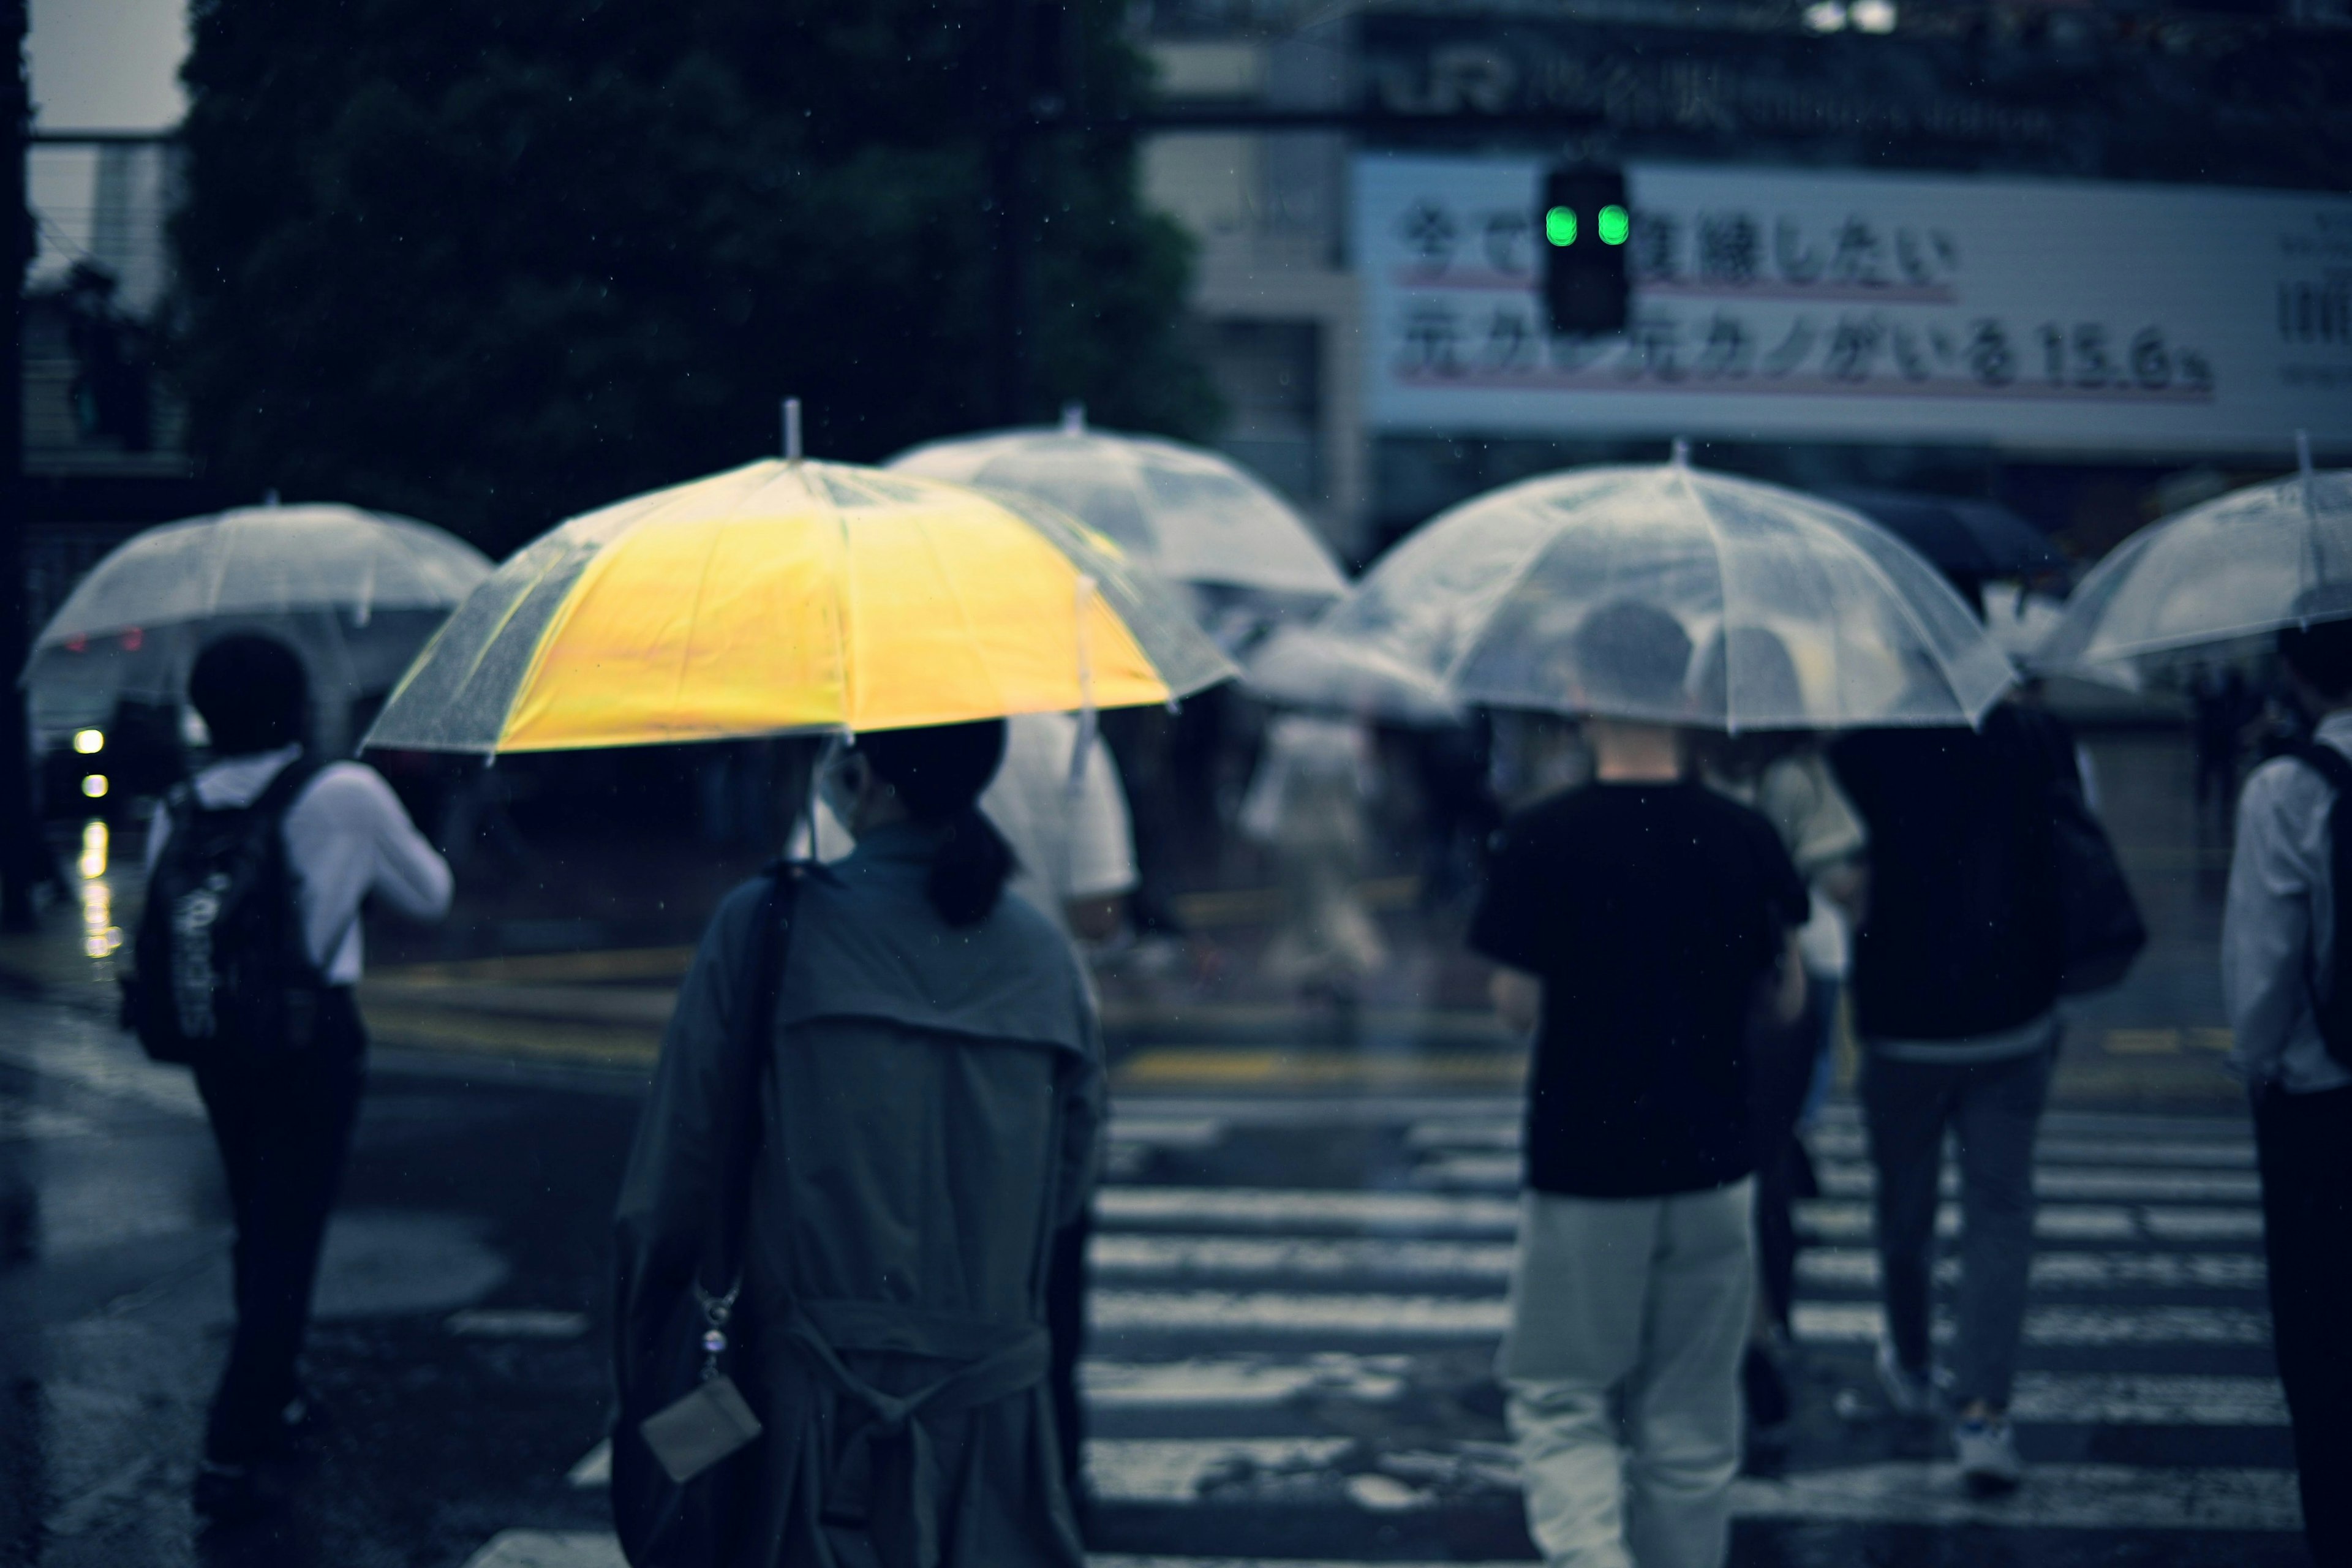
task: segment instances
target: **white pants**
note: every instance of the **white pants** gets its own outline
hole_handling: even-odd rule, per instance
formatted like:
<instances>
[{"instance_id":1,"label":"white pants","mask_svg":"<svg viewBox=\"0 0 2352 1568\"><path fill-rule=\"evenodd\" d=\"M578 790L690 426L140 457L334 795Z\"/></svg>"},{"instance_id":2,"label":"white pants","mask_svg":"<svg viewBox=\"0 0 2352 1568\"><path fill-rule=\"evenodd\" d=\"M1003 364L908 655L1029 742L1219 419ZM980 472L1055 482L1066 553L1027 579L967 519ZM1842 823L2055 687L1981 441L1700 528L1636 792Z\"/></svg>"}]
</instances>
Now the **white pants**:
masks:
<instances>
[{"instance_id":1,"label":"white pants","mask_svg":"<svg viewBox=\"0 0 2352 1568\"><path fill-rule=\"evenodd\" d=\"M1751 1180L1727 1187L1655 1198L1593 1199L1529 1192L1523 1195L1508 1331L1496 1362L1520 1463L1530 1534L1552 1568L1720 1568L1727 1549L1729 1491L1740 1458L1739 1363L1748 1335L1753 1284Z\"/></svg>"}]
</instances>

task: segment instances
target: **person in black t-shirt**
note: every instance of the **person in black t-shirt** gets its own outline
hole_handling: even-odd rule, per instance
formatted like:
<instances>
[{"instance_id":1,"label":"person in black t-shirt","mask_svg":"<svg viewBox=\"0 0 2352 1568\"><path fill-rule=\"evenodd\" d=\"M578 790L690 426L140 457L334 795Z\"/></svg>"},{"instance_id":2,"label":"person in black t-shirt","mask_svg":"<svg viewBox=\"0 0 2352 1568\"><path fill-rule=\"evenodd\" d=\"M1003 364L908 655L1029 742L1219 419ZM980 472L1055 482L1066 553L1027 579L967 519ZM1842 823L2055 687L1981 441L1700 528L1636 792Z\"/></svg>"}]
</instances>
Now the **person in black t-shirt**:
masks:
<instances>
[{"instance_id":1,"label":"person in black t-shirt","mask_svg":"<svg viewBox=\"0 0 2352 1568\"><path fill-rule=\"evenodd\" d=\"M1497 1363L1520 1455L1530 1531L1548 1561L1616 1568L1713 1568L1723 1560L1740 1430L1738 1371L1748 1334L1753 1282L1747 1037L1765 1006L1788 1022L1802 1008L1804 978L1790 933L1806 919L1809 894L1773 829L1759 815L1685 778L1683 734L1672 727L1593 717L1585 725L1597 759L1594 783L1538 803L1508 823L1498 840L1470 944L1496 963L1495 1000L1507 1025L1536 1036L1525 1133L1526 1181L1508 1332ZM1673 618L1643 605L1618 603L1592 612L1576 636L1580 662L1605 654L1620 685L1648 686L1658 703L1683 690L1692 645ZM1615 1401L1622 1394L1629 1451L1619 1450Z\"/></svg>"}]
</instances>

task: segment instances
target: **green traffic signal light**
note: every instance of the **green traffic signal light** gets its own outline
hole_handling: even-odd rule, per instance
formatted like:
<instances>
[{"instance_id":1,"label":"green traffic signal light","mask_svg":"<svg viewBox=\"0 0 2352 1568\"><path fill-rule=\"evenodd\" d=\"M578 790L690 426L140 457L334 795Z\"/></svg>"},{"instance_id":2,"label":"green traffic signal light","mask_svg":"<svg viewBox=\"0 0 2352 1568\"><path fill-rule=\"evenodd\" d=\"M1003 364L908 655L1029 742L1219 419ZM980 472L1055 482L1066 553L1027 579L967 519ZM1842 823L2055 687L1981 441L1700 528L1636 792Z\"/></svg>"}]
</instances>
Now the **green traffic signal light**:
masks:
<instances>
[{"instance_id":1,"label":"green traffic signal light","mask_svg":"<svg viewBox=\"0 0 2352 1568\"><path fill-rule=\"evenodd\" d=\"M1565 206L1552 206L1544 215L1545 237L1552 246L1564 247L1572 245L1577 238L1579 226L1575 212Z\"/></svg>"},{"instance_id":2,"label":"green traffic signal light","mask_svg":"<svg viewBox=\"0 0 2352 1568\"><path fill-rule=\"evenodd\" d=\"M1622 245L1627 240L1630 231L1630 217L1625 208L1616 205L1609 205L1601 207L1597 216L1596 230L1602 243L1612 247Z\"/></svg>"}]
</instances>

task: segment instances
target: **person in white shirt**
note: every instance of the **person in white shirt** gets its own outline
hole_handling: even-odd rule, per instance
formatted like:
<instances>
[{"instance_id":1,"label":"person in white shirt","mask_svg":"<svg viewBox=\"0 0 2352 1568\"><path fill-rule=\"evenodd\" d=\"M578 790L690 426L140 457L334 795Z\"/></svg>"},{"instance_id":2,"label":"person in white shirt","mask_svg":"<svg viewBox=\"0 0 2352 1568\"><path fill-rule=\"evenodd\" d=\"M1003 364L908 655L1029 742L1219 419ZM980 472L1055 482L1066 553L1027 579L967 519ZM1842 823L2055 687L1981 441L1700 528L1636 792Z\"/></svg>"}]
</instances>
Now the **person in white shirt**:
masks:
<instances>
[{"instance_id":1,"label":"person in white shirt","mask_svg":"<svg viewBox=\"0 0 2352 1568\"><path fill-rule=\"evenodd\" d=\"M212 1405L194 1500L199 1511L223 1521L255 1515L271 1502L257 1466L277 1457L318 1417L299 1380L298 1365L324 1232L351 1142L363 1079L365 1037L352 991L363 970L360 908L371 894L415 919L436 919L448 910L453 882L446 861L415 828L389 785L370 767L342 761L321 767L293 795L283 817L285 860L306 952L326 984L315 1034L299 1055L239 1054L232 1040L199 1059L194 1073L223 1162L236 1231L234 1265L237 1323L227 1364ZM216 761L192 780L193 806L210 812L252 806L288 767L308 766L301 741L308 707L307 682L295 653L272 638L240 633L208 646L192 669L189 698L208 729ZM160 809L151 830L146 861L151 874L168 848L173 818Z\"/></svg>"},{"instance_id":2,"label":"person in white shirt","mask_svg":"<svg viewBox=\"0 0 2352 1568\"><path fill-rule=\"evenodd\" d=\"M2261 1185L2273 1343L2294 1445L2307 1545L2315 1563L2340 1564L2352 1556L2352 1373L2343 1328L2352 1306L2352 1046L2332 1024L2336 1002L2337 945L2348 939L2344 889L2336 886L2335 810L2332 756L2352 762L2352 620L2288 627L2278 635L2279 658L2295 700L2316 727L2308 742L2262 764L2242 786L2221 934L2221 975L2234 1043L2230 1062L2251 1098Z\"/></svg>"}]
</instances>

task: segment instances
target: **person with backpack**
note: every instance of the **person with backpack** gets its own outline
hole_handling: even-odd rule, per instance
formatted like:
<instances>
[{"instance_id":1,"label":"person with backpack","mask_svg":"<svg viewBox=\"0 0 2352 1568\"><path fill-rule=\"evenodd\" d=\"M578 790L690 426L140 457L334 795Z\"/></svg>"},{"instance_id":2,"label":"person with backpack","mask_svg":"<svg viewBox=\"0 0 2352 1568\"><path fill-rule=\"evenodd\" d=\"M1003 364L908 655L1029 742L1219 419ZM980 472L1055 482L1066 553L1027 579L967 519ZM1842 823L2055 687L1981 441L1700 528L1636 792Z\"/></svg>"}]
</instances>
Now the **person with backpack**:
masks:
<instances>
[{"instance_id":1,"label":"person with backpack","mask_svg":"<svg viewBox=\"0 0 2352 1568\"><path fill-rule=\"evenodd\" d=\"M673 1013L616 1205L614 1524L631 1563L677 1568L1081 1568L1082 1551L1059 1450L1045 1294L1055 1239L1091 1198L1105 1084L1095 1011L1079 960L1052 918L1006 889L1014 857L977 805L1005 753L1005 723L990 721L862 734L826 765L820 785L857 847L838 863L782 865L731 893L711 921Z\"/></svg>"},{"instance_id":2,"label":"person with backpack","mask_svg":"<svg viewBox=\"0 0 2352 1568\"><path fill-rule=\"evenodd\" d=\"M2063 1034L2056 1005L2066 979L2070 946L2063 861L2056 837L2057 792L2081 793L2074 740L2061 721L2038 708L2004 699L1974 728L1855 731L1832 744L1832 766L1866 828L1865 882L1850 967L1854 1028L1864 1048L1859 1089L1874 1181L1874 1226L1886 1321L1875 1367L1891 1409L1906 1418L1949 1415L1962 1478L1971 1490L1986 1495L2015 1489L2023 1474L2008 1412L2021 1340L2033 1244L2034 1147ZM1931 1363L1930 1314L1946 1134L1958 1142L1963 1224L1957 1328L1948 1373Z\"/></svg>"},{"instance_id":3,"label":"person with backpack","mask_svg":"<svg viewBox=\"0 0 2352 1568\"><path fill-rule=\"evenodd\" d=\"M2251 1094L2262 1189L2274 1352L2293 1427L2307 1544L2317 1563L2352 1563L2352 1496L2342 1483L2352 1475L2352 1358L2345 1355L2345 1320L2352 1309L2352 950L2344 939L2340 900L2352 859L2352 622L2334 621L2281 631L2277 648L2297 702L2317 724L2315 735L2255 770L2242 788L2222 931L2222 980L2234 1037L2231 1063Z\"/></svg>"},{"instance_id":4,"label":"person with backpack","mask_svg":"<svg viewBox=\"0 0 2352 1568\"><path fill-rule=\"evenodd\" d=\"M322 1418L297 1370L325 1230L350 1145L362 1086L365 1035L353 994L362 968L362 903L373 894L415 919L438 919L449 907L453 881L443 858L417 833L384 779L359 763L318 763L305 750L308 684L299 658L280 641L237 633L205 647L190 673L189 700L208 729L215 762L167 794L149 829L147 891L125 1003L126 1019L155 1058L191 1066L221 1155L235 1227L234 1290L237 1323L210 1413L193 1500L198 1512L226 1524L259 1514L276 1500L267 1466Z\"/></svg>"}]
</instances>

